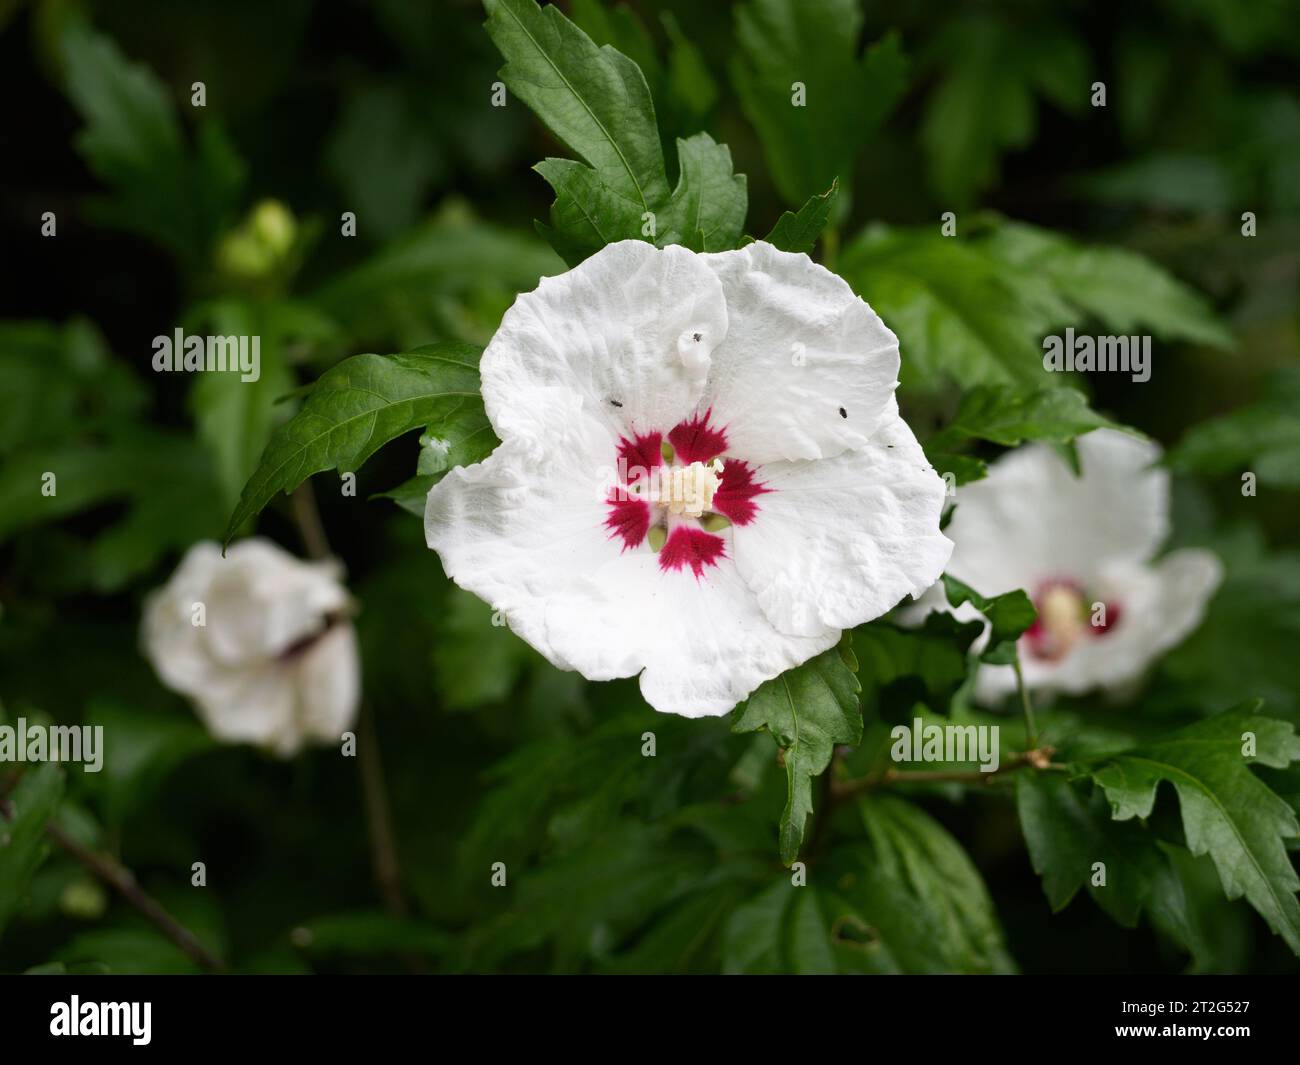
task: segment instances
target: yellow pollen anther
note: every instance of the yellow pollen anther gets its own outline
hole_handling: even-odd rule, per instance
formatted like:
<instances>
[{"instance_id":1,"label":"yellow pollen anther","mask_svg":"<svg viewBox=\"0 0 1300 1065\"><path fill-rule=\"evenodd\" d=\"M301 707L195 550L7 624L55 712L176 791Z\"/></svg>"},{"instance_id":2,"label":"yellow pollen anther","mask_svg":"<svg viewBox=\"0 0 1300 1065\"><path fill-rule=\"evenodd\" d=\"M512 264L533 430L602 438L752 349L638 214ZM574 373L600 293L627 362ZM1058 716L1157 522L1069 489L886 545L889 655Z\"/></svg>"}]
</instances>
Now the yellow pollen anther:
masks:
<instances>
[{"instance_id":1,"label":"yellow pollen anther","mask_svg":"<svg viewBox=\"0 0 1300 1065\"><path fill-rule=\"evenodd\" d=\"M712 506L714 496L721 483L720 474L723 468L720 460L714 459L711 465L696 461L685 467L660 466L658 470L656 501L672 513L697 518Z\"/></svg>"}]
</instances>

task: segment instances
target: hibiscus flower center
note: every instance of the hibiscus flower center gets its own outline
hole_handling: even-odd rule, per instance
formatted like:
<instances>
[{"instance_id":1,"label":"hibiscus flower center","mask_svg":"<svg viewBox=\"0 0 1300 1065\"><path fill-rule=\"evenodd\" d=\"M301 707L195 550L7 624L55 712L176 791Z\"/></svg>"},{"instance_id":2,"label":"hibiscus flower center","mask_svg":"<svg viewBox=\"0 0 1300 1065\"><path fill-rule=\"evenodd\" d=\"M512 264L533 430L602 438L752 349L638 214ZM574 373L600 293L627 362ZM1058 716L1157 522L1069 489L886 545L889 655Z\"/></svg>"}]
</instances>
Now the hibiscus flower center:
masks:
<instances>
[{"instance_id":1,"label":"hibiscus flower center","mask_svg":"<svg viewBox=\"0 0 1300 1065\"><path fill-rule=\"evenodd\" d=\"M1042 583L1033 598L1038 617L1025 634L1028 649L1034 657L1050 661L1058 661L1064 658L1087 636L1104 636L1113 628L1119 617L1119 608L1116 604L1090 600L1078 583L1071 580L1057 578Z\"/></svg>"},{"instance_id":2,"label":"hibiscus flower center","mask_svg":"<svg viewBox=\"0 0 1300 1065\"><path fill-rule=\"evenodd\" d=\"M619 440L618 484L606 499L607 515L604 523L612 538L622 539L624 551L645 547L658 554L660 569L666 572L690 568L697 578L726 556L726 541L717 533L731 526L744 526L753 521L759 509L754 498L771 490L755 480L754 470L747 462L727 456L726 429L711 425L709 411L681 422L666 435L661 431L637 433Z\"/></svg>"},{"instance_id":3,"label":"hibiscus flower center","mask_svg":"<svg viewBox=\"0 0 1300 1065\"><path fill-rule=\"evenodd\" d=\"M712 508L714 498L721 483L722 461L716 458L709 464L697 461L685 466L662 465L653 472L658 476L652 476L651 499L673 514L697 518Z\"/></svg>"}]
</instances>

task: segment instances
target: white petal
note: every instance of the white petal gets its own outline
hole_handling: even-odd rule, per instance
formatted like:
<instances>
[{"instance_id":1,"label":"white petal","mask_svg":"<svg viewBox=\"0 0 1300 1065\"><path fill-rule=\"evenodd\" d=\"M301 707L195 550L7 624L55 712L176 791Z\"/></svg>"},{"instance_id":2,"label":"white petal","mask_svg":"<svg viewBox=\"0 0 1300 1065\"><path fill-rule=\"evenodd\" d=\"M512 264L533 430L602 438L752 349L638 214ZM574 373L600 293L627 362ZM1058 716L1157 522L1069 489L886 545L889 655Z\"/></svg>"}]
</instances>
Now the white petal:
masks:
<instances>
[{"instance_id":1,"label":"white petal","mask_svg":"<svg viewBox=\"0 0 1300 1065\"><path fill-rule=\"evenodd\" d=\"M270 541L253 538L235 544L224 559L216 543L194 544L168 583L148 597L142 625L143 648L166 685L194 699L199 715L215 737L228 742L250 742L286 754L295 752L315 727L317 714L331 722L343 716L345 705L355 707L359 673L351 626L343 623L304 650L285 657L287 650L325 629L329 615L345 608L349 601L336 562L303 562ZM310 687L312 707L299 710L302 693ZM203 625L194 625L196 604L204 605Z\"/></svg>"},{"instance_id":2,"label":"white petal","mask_svg":"<svg viewBox=\"0 0 1300 1065\"><path fill-rule=\"evenodd\" d=\"M270 748L281 754L293 754L300 742L300 733L295 722L297 684L293 671L277 661L268 661L253 667L222 672L200 691L193 694L198 715L215 738L228 743L247 743Z\"/></svg>"},{"instance_id":3,"label":"white petal","mask_svg":"<svg viewBox=\"0 0 1300 1065\"><path fill-rule=\"evenodd\" d=\"M840 630L826 627L805 636L778 632L761 609L758 600L730 560L723 560L697 581L688 571L654 575L668 584L661 594L665 599L655 642L639 685L645 700L657 710L693 717L724 715L763 683L838 643Z\"/></svg>"},{"instance_id":4,"label":"white petal","mask_svg":"<svg viewBox=\"0 0 1300 1065\"><path fill-rule=\"evenodd\" d=\"M296 664L298 704L295 721L301 739L339 743L342 734L354 724L360 699L360 663L355 628L349 623L337 623L304 651Z\"/></svg>"},{"instance_id":5,"label":"white petal","mask_svg":"<svg viewBox=\"0 0 1300 1065\"><path fill-rule=\"evenodd\" d=\"M730 323L726 337L713 352L713 366L700 410L712 409L711 423L726 428L730 455L754 463L827 457L864 446L888 411L899 372L898 339L842 279L802 254L782 252L762 241L734 251L701 256L721 279Z\"/></svg>"},{"instance_id":6,"label":"white petal","mask_svg":"<svg viewBox=\"0 0 1300 1065\"><path fill-rule=\"evenodd\" d=\"M141 633L142 649L163 682L173 690L191 695L210 681L214 666L201 633L193 623L193 605L206 599L212 568L220 561L220 548L215 543L205 542L192 546L166 585L149 593L144 606Z\"/></svg>"},{"instance_id":7,"label":"white petal","mask_svg":"<svg viewBox=\"0 0 1300 1065\"><path fill-rule=\"evenodd\" d=\"M677 245L661 250L643 241L630 240L609 245L569 272L542 280L536 290L518 297L481 359L482 393L490 420L502 440L522 431L517 419L539 415L520 399L541 389L566 391L580 398L583 410L616 437L636 432L667 431L691 411L702 393L713 349L728 330L728 318L720 284L699 256Z\"/></svg>"},{"instance_id":8,"label":"white petal","mask_svg":"<svg viewBox=\"0 0 1300 1065\"><path fill-rule=\"evenodd\" d=\"M233 545L224 559L217 544L203 541L192 546L166 585L150 595L145 607L142 632L145 651L164 681L174 689L191 695L210 682L213 671L259 662L275 656L323 627L326 614L344 609L349 600L334 562L302 562L267 539L251 538Z\"/></svg>"},{"instance_id":9,"label":"white petal","mask_svg":"<svg viewBox=\"0 0 1300 1065\"><path fill-rule=\"evenodd\" d=\"M699 580L689 571L661 572L657 555L643 546L625 552L603 526L607 511L598 478L592 477L590 449L606 438L605 431L579 416L559 427L552 459L540 459L529 448L508 440L483 463L454 470L428 494L425 534L451 579L501 611L510 628L561 669L577 670L592 681L632 676L640 672L642 694L655 709L690 716L725 714L763 681L833 645L840 634L828 628L809 638L777 633L729 559L706 569Z\"/></svg>"},{"instance_id":10,"label":"white petal","mask_svg":"<svg viewBox=\"0 0 1300 1065\"><path fill-rule=\"evenodd\" d=\"M252 538L236 542L213 568L206 594L206 625L201 629L214 661L237 665L276 655L323 628L325 614L344 609L348 602L347 593L339 582L339 570L336 562L303 562L267 539Z\"/></svg>"},{"instance_id":11,"label":"white petal","mask_svg":"<svg viewBox=\"0 0 1300 1065\"><path fill-rule=\"evenodd\" d=\"M1168 473L1151 465L1159 456L1158 445L1112 430L1095 430L1076 441L1083 475L1077 478L1059 455L1046 445L1034 444L1008 453L992 465L987 478L958 489L956 510L947 530L955 545L948 572L989 597L1022 587L1031 593L1044 580L1066 578L1087 585L1100 578L1103 567L1118 561L1144 562L1151 558L1168 533Z\"/></svg>"},{"instance_id":12,"label":"white petal","mask_svg":"<svg viewBox=\"0 0 1300 1065\"><path fill-rule=\"evenodd\" d=\"M750 523L733 528L736 562L769 619L782 631L812 635L826 628L847 629L882 615L908 595L919 595L939 578L953 548L938 528L946 489L892 403L892 414L863 449L816 461L778 462L761 467L756 477L772 491L755 499L759 511Z\"/></svg>"},{"instance_id":13,"label":"white petal","mask_svg":"<svg viewBox=\"0 0 1300 1065\"><path fill-rule=\"evenodd\" d=\"M1102 601L1118 603L1122 615L1106 635L1089 636L1059 661L1038 659L1022 650L1022 666L1026 685L1033 690L1077 695L1094 689L1117 690L1132 684L1165 652L1180 643L1202 621L1208 601L1222 579L1222 565L1214 554L1197 548L1173 552L1155 564L1144 566L1128 562L1114 563L1098 578L1095 595ZM975 693L982 702L993 702L1015 689L1014 672L1008 667L981 667Z\"/></svg>"}]
</instances>

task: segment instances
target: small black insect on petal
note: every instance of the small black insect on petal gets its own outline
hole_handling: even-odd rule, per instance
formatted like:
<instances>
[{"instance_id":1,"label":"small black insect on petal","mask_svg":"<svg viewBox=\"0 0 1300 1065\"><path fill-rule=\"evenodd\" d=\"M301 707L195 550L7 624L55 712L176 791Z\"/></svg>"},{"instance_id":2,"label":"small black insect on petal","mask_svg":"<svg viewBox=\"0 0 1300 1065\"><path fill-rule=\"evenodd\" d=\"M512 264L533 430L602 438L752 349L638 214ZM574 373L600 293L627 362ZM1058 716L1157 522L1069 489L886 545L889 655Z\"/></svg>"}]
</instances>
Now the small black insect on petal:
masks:
<instances>
[{"instance_id":1,"label":"small black insect on petal","mask_svg":"<svg viewBox=\"0 0 1300 1065\"><path fill-rule=\"evenodd\" d=\"M622 408L623 406L622 402L611 398L609 401L612 405L618 408Z\"/></svg>"},{"instance_id":2,"label":"small black insect on petal","mask_svg":"<svg viewBox=\"0 0 1300 1065\"><path fill-rule=\"evenodd\" d=\"M693 341L698 342L701 340L702 334L697 332L693 334Z\"/></svg>"},{"instance_id":3,"label":"small black insect on petal","mask_svg":"<svg viewBox=\"0 0 1300 1065\"><path fill-rule=\"evenodd\" d=\"M844 407L839 407L838 411L841 417L842 418L847 419L847 413Z\"/></svg>"}]
</instances>

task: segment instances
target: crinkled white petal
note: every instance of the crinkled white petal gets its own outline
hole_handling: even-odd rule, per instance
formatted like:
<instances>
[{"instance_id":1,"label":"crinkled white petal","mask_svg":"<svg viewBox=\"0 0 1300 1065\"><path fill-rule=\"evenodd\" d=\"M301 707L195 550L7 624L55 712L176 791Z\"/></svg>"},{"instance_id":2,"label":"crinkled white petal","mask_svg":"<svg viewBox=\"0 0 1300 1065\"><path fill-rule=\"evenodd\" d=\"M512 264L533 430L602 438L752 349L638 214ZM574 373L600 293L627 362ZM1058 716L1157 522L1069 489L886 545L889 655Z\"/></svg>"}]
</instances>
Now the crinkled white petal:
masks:
<instances>
[{"instance_id":1,"label":"crinkled white petal","mask_svg":"<svg viewBox=\"0 0 1300 1065\"><path fill-rule=\"evenodd\" d=\"M687 571L651 575L665 585L661 621L639 686L647 702L658 710L691 717L724 715L762 684L838 643L840 630L828 627L803 635L786 634L774 627L759 605L755 595L730 559L723 559L698 581Z\"/></svg>"},{"instance_id":2,"label":"crinkled white petal","mask_svg":"<svg viewBox=\"0 0 1300 1065\"><path fill-rule=\"evenodd\" d=\"M615 436L658 430L666 433L693 409L703 390L713 350L728 330L728 317L720 283L701 257L677 245L661 250L644 241L630 240L609 245L566 273L543 279L535 291L520 296L505 316L481 360L482 392L489 419L503 441L517 434L537 440L536 427L520 426L520 418L535 422L547 414L522 400L539 389L566 391L580 398L582 409Z\"/></svg>"},{"instance_id":3,"label":"crinkled white petal","mask_svg":"<svg viewBox=\"0 0 1300 1065\"><path fill-rule=\"evenodd\" d=\"M698 580L690 570L662 573L657 556L643 546L625 552L602 525L607 513L600 478L592 473L609 443L606 430L576 412L558 427L549 456L541 459L523 444L507 440L485 462L453 470L429 492L425 534L451 579L502 612L511 629L561 669L576 670L592 681L641 675L641 692L654 709L689 716L724 715L763 682L836 643L838 630L826 629L813 636L786 636L773 627L729 559L707 568Z\"/></svg>"},{"instance_id":4,"label":"crinkled white petal","mask_svg":"<svg viewBox=\"0 0 1300 1065\"><path fill-rule=\"evenodd\" d=\"M991 465L987 478L958 489L955 512L947 530L955 545L948 572L985 595L995 595L1021 587L1032 593L1042 581L1067 577L1086 585L1098 579L1102 568L1117 561L1147 562L1168 534L1169 478L1164 470L1151 467L1160 455L1157 444L1101 428L1077 439L1082 475L1077 477L1058 453L1046 445L1034 444L1012 451Z\"/></svg>"},{"instance_id":5,"label":"crinkled white petal","mask_svg":"<svg viewBox=\"0 0 1300 1065\"><path fill-rule=\"evenodd\" d=\"M712 423L726 428L729 453L752 462L822 458L863 447L888 414L899 371L898 339L844 281L803 254L785 253L764 242L753 243L739 250L700 256L721 280L730 324L725 337L713 352L713 366L700 410L713 409Z\"/></svg>"},{"instance_id":6,"label":"crinkled white petal","mask_svg":"<svg viewBox=\"0 0 1300 1065\"><path fill-rule=\"evenodd\" d=\"M770 621L782 631L812 635L827 628L846 629L880 616L908 595L919 595L939 578L954 546L938 528L946 489L891 401L891 415L864 448L819 461L774 462L759 468L756 479L772 490L754 499L760 510L752 523L733 529L736 563Z\"/></svg>"},{"instance_id":7,"label":"crinkled white petal","mask_svg":"<svg viewBox=\"0 0 1300 1065\"><path fill-rule=\"evenodd\" d=\"M1020 648L1026 686L1037 691L1076 695L1095 689L1115 691L1136 682L1163 653L1180 643L1203 619L1208 602L1222 579L1222 565L1215 554L1201 549L1185 549L1171 553L1154 564L1142 565L1129 562L1111 563L1100 575L1092 593L1096 601L1116 603L1121 613L1117 622L1103 635L1086 634L1077 646L1058 661L1037 658ZM976 697L985 702L997 701L1015 688L1014 671L1009 667L982 666L976 682Z\"/></svg>"}]
</instances>

